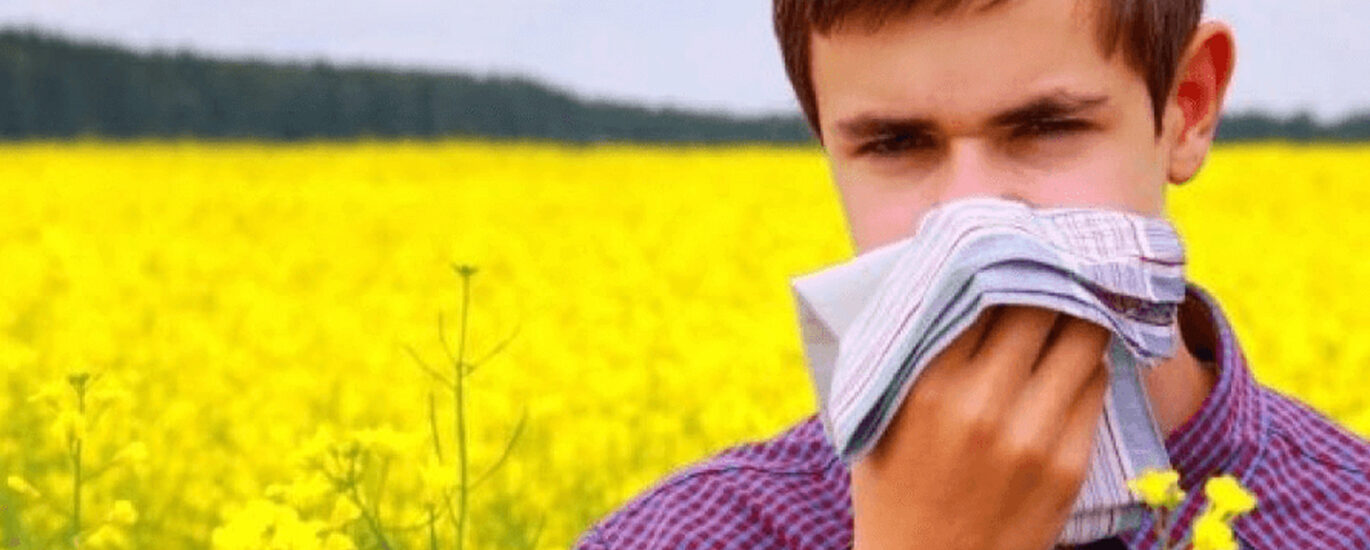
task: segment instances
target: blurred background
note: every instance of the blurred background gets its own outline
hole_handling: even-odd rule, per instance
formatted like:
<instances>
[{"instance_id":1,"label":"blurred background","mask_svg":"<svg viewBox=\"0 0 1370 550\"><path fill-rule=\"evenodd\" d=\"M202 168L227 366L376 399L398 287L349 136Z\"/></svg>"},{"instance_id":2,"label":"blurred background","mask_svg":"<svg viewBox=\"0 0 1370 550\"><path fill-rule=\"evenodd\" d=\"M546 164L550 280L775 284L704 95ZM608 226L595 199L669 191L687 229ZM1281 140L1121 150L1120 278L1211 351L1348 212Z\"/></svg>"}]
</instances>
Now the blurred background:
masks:
<instances>
[{"instance_id":1,"label":"blurred background","mask_svg":"<svg viewBox=\"0 0 1370 550\"><path fill-rule=\"evenodd\" d=\"M772 33L770 3L715 0L647 5L625 0L391 1L9 0L0 4L0 451L0 541L12 548L566 548L589 525L673 471L728 447L770 437L814 413L788 281L853 255L822 152L804 127ZM1171 193L1169 209L1188 246L1190 278L1219 298L1260 381L1301 399L1361 436L1370 436L1365 295L1370 228L1359 211L1370 199L1363 179L1370 160L1370 4L1354 1L1209 0L1209 14L1234 25L1238 59L1215 149L1197 180Z\"/></svg>"}]
</instances>

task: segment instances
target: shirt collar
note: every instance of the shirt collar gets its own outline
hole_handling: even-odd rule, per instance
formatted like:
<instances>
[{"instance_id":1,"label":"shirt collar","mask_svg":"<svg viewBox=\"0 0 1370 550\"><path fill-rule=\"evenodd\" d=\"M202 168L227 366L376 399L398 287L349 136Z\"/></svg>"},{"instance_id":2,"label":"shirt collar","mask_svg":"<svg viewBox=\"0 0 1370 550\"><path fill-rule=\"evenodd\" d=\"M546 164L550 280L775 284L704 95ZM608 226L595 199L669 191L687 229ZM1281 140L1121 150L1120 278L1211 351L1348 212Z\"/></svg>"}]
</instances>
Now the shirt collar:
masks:
<instances>
[{"instance_id":1,"label":"shirt collar","mask_svg":"<svg viewBox=\"0 0 1370 550\"><path fill-rule=\"evenodd\" d=\"M1200 360L1213 362L1217 369L1217 380L1209 395L1203 401L1199 410L1164 439L1173 466L1181 475L1181 487L1187 491L1211 475L1227 472L1243 479L1258 455L1263 411L1260 400L1260 388L1253 377L1237 337L1216 298L1193 282L1187 282L1185 301L1181 308L1198 308L1202 325L1186 328L1181 324L1185 341L1197 347L1195 354Z\"/></svg>"}]
</instances>

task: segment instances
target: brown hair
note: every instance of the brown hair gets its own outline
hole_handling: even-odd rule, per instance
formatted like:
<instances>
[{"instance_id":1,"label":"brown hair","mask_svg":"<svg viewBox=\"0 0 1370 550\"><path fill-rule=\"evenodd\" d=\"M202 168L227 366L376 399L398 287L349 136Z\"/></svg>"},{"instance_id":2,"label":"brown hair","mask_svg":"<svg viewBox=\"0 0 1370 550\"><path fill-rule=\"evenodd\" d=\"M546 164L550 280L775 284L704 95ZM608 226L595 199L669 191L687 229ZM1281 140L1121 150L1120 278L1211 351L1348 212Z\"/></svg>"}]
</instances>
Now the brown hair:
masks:
<instances>
[{"instance_id":1,"label":"brown hair","mask_svg":"<svg viewBox=\"0 0 1370 550\"><path fill-rule=\"evenodd\" d=\"M1106 57L1111 57L1120 41L1124 46L1127 62L1144 77L1152 101L1155 130L1158 137L1161 131L1162 114L1183 50L1196 28L1203 10L1203 0L1094 0L1102 3L1098 24L1100 47ZM788 76L813 135L822 142L814 90L810 74L809 45L811 31L825 35L852 17L867 23L867 30L876 30L891 17L904 15L925 4L929 0L773 0L773 23ZM935 16L964 4L967 0L933 0ZM989 0L979 9L986 9L1000 4L1006 0Z\"/></svg>"}]
</instances>

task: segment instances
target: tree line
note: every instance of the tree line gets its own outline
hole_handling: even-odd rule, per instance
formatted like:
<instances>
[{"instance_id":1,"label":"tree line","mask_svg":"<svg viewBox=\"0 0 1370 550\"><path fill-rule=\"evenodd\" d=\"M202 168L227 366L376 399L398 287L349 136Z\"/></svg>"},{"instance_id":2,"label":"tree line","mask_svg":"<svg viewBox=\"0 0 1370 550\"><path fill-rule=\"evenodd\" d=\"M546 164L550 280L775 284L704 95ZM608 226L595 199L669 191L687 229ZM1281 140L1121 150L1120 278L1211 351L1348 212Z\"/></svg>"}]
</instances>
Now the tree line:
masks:
<instances>
[{"instance_id":1,"label":"tree line","mask_svg":"<svg viewBox=\"0 0 1370 550\"><path fill-rule=\"evenodd\" d=\"M0 29L0 139L64 138L88 135L112 138L165 137L239 138L279 140L358 137L395 138L471 137L548 139L575 142L624 141L687 143L734 142L812 143L813 139L800 115L740 116L723 112L647 107L621 102L585 99L522 76L477 76L453 72L420 71L368 66L340 66L324 61L301 63L258 59L220 59L184 51L138 53L108 42L76 41L35 27ZM1370 111L1324 126L1305 113L1283 118L1252 112L1226 115L1219 126L1217 140L1370 141Z\"/></svg>"}]
</instances>

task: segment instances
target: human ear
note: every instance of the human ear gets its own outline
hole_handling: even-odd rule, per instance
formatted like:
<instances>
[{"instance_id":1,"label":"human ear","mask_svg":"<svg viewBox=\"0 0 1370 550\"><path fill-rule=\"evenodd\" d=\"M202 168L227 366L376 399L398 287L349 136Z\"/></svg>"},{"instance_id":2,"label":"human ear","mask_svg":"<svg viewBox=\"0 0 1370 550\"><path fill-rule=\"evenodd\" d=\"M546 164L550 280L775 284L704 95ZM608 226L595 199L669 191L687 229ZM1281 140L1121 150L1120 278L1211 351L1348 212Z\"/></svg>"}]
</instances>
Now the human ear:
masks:
<instances>
[{"instance_id":1,"label":"human ear","mask_svg":"<svg viewBox=\"0 0 1370 550\"><path fill-rule=\"evenodd\" d=\"M1220 118L1221 108L1233 69L1234 61L1234 40L1231 28L1221 21L1208 20L1199 24L1182 58L1167 108L1167 119L1177 115L1178 133L1171 142L1169 157L1168 180L1178 184L1189 180L1198 172L1210 148Z\"/></svg>"}]
</instances>

